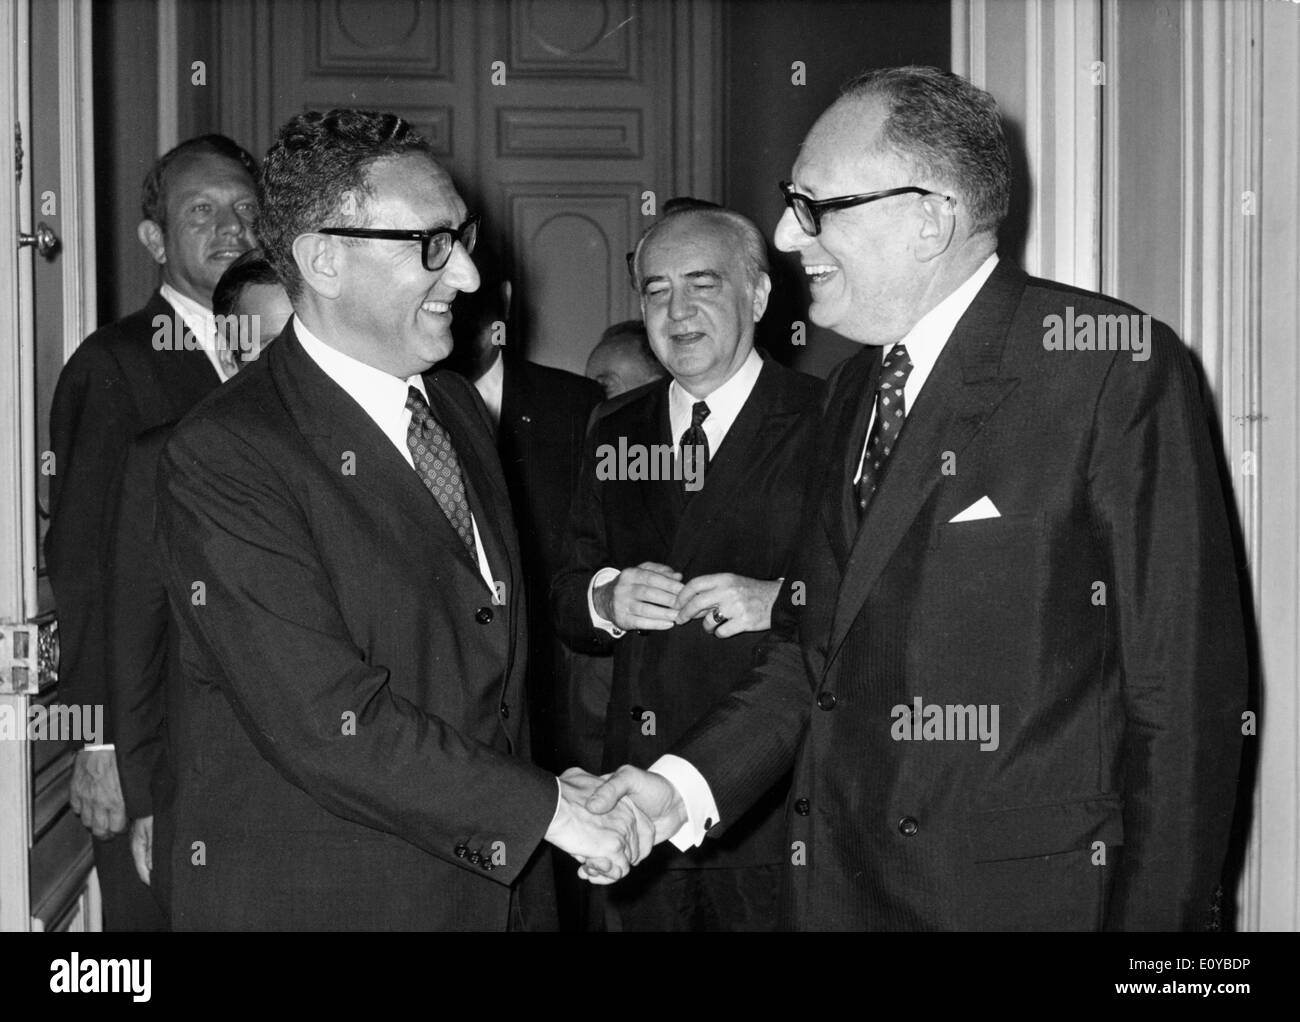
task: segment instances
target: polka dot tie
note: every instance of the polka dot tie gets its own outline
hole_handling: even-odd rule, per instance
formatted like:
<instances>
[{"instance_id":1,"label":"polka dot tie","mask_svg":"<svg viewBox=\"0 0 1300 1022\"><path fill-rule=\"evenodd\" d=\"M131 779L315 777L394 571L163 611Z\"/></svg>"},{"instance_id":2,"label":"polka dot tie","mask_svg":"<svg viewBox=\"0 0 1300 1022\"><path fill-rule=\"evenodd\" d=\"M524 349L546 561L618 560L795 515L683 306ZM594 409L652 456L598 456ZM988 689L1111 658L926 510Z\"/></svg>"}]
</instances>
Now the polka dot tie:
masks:
<instances>
[{"instance_id":1,"label":"polka dot tie","mask_svg":"<svg viewBox=\"0 0 1300 1022\"><path fill-rule=\"evenodd\" d=\"M681 456L684 462L689 458L691 465L698 465L699 479L707 470L710 455L708 438L703 428L703 423L710 413L707 403L703 401L693 403L691 424L683 433L680 440Z\"/></svg>"},{"instance_id":2,"label":"polka dot tie","mask_svg":"<svg viewBox=\"0 0 1300 1022\"><path fill-rule=\"evenodd\" d=\"M856 492L859 514L864 514L871 499L877 490L906 418L905 385L912 368L912 363L904 345L896 343L883 360L876 395L874 420L867 442Z\"/></svg>"},{"instance_id":3,"label":"polka dot tie","mask_svg":"<svg viewBox=\"0 0 1300 1022\"><path fill-rule=\"evenodd\" d=\"M415 387L409 387L406 408L412 413L407 433L407 443L418 474L468 549L471 559L477 561L471 514L466 495L463 476L458 457L446 431L432 415L423 395Z\"/></svg>"}]
</instances>

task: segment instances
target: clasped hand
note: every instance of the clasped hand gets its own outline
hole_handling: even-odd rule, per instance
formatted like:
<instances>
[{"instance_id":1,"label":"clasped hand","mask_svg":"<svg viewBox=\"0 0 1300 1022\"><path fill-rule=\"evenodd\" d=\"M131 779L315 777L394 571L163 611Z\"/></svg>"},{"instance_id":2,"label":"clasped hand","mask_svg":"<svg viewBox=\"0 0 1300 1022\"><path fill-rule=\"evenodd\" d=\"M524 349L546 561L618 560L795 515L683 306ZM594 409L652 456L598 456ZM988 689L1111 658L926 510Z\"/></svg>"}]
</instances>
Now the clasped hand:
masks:
<instances>
[{"instance_id":1,"label":"clasped hand","mask_svg":"<svg viewBox=\"0 0 1300 1022\"><path fill-rule=\"evenodd\" d=\"M580 864L579 875L595 884L610 884L622 878L649 855L655 845L676 833L687 819L684 805L678 791L662 776L626 765L612 774L599 777L573 767L560 776L561 804L546 839L575 858Z\"/></svg>"},{"instance_id":2,"label":"clasped hand","mask_svg":"<svg viewBox=\"0 0 1300 1022\"><path fill-rule=\"evenodd\" d=\"M704 630L720 639L744 632L767 630L771 625L771 611L781 587L780 580L758 580L730 573L703 574L685 583L682 574L663 564L644 562L636 567L623 569L617 578L596 589L595 598L600 614L623 630L663 631L702 617Z\"/></svg>"}]
</instances>

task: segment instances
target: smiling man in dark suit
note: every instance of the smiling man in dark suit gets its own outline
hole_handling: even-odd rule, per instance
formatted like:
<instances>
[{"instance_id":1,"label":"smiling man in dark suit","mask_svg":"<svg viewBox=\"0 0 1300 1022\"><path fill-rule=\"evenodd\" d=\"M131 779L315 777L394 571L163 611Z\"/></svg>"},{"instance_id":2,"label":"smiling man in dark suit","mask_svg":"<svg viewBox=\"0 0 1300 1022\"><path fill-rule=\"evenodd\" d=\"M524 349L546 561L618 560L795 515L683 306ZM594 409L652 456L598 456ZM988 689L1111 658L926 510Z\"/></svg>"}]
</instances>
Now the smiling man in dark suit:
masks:
<instances>
[{"instance_id":1,"label":"smiling man in dark suit","mask_svg":"<svg viewBox=\"0 0 1300 1022\"><path fill-rule=\"evenodd\" d=\"M653 225L639 242L632 262L650 344L671 378L634 391L594 423L569 524L565 566L553 582L553 608L561 635L577 651L614 650L613 684L606 721L605 766L652 763L715 701L742 678L782 588L780 575L801 531L799 513L811 465L819 382L762 357L753 348L755 326L765 311L770 287L763 235L738 213L715 207L672 213ZM725 839L691 854L664 852L609 894L608 925L621 930L763 930L775 923L783 844L781 777L772 777L765 798L740 819ZM649 453L649 460L675 469L649 478L627 465L607 472L611 456L622 450Z\"/></svg>"},{"instance_id":2,"label":"smiling man in dark suit","mask_svg":"<svg viewBox=\"0 0 1300 1022\"><path fill-rule=\"evenodd\" d=\"M143 309L96 331L74 352L60 375L52 404L50 430L56 469L51 479L52 518L45 549L60 625L60 699L67 704L109 704L104 594L107 583L102 562L114 483L130 443L140 432L175 421L235 370L214 341L209 318L214 286L230 263L253 246L256 162L246 151L224 136L208 135L185 141L156 160L144 183L139 239L161 269L161 285ZM127 825L113 746L112 712L104 713L110 729L98 746L81 751L75 762L69 801L93 833L107 929L156 929L163 923L131 862L128 838L115 836Z\"/></svg>"},{"instance_id":3,"label":"smiling man in dark suit","mask_svg":"<svg viewBox=\"0 0 1300 1022\"><path fill-rule=\"evenodd\" d=\"M609 822L579 806L591 779L558 778L527 761L526 636L521 568L506 490L483 403L461 375L427 371L451 352L451 302L480 283L470 255L478 226L423 139L394 115L338 110L298 115L283 127L263 166L258 234L291 299L295 315L262 357L183 421L164 450L159 477L159 525L167 587L179 638L180 674L169 677L169 748L176 786L171 822L173 924L185 929L502 929L528 926L536 909L512 887L544 838L581 860L622 872L638 853L634 814L626 803Z\"/></svg>"},{"instance_id":4,"label":"smiling man in dark suit","mask_svg":"<svg viewBox=\"0 0 1300 1022\"><path fill-rule=\"evenodd\" d=\"M1032 278L995 255L997 230L1009 203L1008 156L993 98L954 74L924 67L875 70L852 82L810 131L795 164L775 243L799 255L811 285L811 319L865 345L831 379L812 505L789 577L807 583L807 603L781 611L748 679L648 772L626 767L588 805L631 792L657 823L657 837L690 846L712 825L726 829L792 763L786 923L810 929L1193 929L1210 924L1233 810L1246 688L1243 624L1225 504L1202 396L1189 354L1168 328L1109 298ZM1063 322L1077 324L1066 347ZM1141 328L1119 336L1118 321Z\"/></svg>"}]
</instances>

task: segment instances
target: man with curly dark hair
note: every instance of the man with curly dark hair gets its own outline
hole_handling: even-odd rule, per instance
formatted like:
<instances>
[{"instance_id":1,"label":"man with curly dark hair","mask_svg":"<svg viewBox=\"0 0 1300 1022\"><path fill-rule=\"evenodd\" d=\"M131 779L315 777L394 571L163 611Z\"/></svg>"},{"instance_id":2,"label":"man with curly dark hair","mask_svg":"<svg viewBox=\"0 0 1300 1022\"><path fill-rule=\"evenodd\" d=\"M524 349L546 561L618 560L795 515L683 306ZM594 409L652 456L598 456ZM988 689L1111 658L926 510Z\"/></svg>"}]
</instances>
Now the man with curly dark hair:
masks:
<instances>
[{"instance_id":1,"label":"man with curly dark hair","mask_svg":"<svg viewBox=\"0 0 1300 1022\"><path fill-rule=\"evenodd\" d=\"M285 125L263 163L258 231L295 312L266 354L180 425L164 452L160 472L160 533L169 595L177 617L182 673L173 682L169 729L178 782L172 821L173 924L184 929L499 929L545 926L554 911L548 885L523 882L543 840L618 875L626 872L648 830L628 803L600 820L579 806L597 781L574 771L559 779L529 762L524 676L527 650L522 573L507 491L483 401L462 375L429 371L451 352L452 300L480 285L471 257L478 225L422 137L392 114L339 110L298 115Z\"/></svg>"}]
</instances>

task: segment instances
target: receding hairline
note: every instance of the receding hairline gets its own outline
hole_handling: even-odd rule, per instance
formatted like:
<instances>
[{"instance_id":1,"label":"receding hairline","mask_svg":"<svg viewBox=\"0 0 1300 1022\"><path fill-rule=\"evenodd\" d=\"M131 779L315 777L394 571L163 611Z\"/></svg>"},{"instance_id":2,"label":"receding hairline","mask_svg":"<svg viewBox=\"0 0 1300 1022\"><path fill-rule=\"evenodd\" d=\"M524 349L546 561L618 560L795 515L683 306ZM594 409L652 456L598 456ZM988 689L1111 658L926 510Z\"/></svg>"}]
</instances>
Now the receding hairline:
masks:
<instances>
[{"instance_id":1,"label":"receding hairline","mask_svg":"<svg viewBox=\"0 0 1300 1022\"><path fill-rule=\"evenodd\" d=\"M645 247L655 239L676 228L686 229L691 226L687 221L694 220L697 226L703 226L718 234L728 234L742 253L745 271L744 277L747 285L756 286L759 274L767 273L766 242L760 230L742 214L724 207L687 209L668 214L645 231L634 250L634 265L638 287L648 278L640 272L644 264ZM751 266L750 249L751 240L761 252L757 265ZM724 265L716 269L724 271L728 268Z\"/></svg>"}]
</instances>

